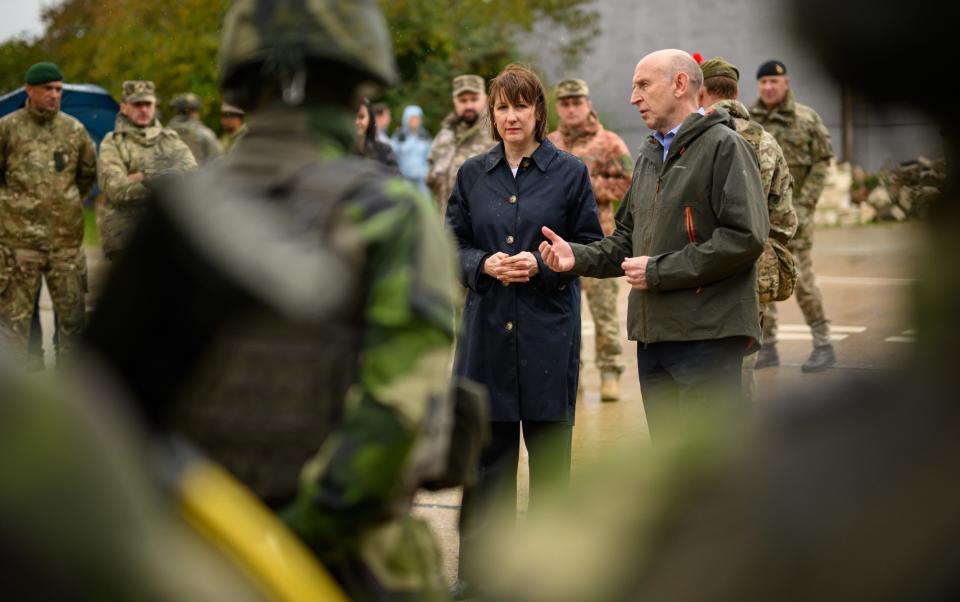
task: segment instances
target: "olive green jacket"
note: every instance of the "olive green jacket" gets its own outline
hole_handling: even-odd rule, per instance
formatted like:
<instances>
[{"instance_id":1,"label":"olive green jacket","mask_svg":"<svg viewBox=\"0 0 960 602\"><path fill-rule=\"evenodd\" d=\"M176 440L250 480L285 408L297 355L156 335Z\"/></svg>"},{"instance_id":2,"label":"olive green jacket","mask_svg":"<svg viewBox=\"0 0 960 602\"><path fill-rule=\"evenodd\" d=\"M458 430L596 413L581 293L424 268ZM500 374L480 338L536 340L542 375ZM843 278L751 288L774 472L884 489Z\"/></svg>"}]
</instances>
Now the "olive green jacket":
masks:
<instances>
[{"instance_id":1,"label":"olive green jacket","mask_svg":"<svg viewBox=\"0 0 960 602\"><path fill-rule=\"evenodd\" d=\"M576 262L572 272L595 278L623 276L622 261L629 257L650 256L646 274L649 290L631 289L628 307L628 337L643 343L702 340L739 336L761 339L755 263L763 249L769 229L766 205L755 153L746 141L734 131L729 113L720 109L709 115L692 114L686 118L673 141L665 163L662 159L663 147L651 135L643 145L633 173L632 184L617 215L616 230L611 236L589 245L572 244Z\"/></svg>"}]
</instances>

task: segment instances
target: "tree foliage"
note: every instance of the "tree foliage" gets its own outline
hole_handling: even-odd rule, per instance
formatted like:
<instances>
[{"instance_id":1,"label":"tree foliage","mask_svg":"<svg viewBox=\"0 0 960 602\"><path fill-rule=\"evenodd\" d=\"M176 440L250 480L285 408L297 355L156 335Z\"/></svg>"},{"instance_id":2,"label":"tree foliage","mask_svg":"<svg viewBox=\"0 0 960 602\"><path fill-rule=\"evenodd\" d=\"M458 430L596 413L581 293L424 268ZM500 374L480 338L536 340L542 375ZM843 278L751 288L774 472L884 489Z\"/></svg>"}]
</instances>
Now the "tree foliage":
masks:
<instances>
[{"instance_id":1,"label":"tree foliage","mask_svg":"<svg viewBox=\"0 0 960 602\"><path fill-rule=\"evenodd\" d=\"M18 87L28 66L39 60L54 60L64 69L69 81L100 84L119 98L122 82L129 79L153 79L162 102L181 92L192 91L205 101L204 117L211 122L218 110L217 57L220 23L230 0L179 0L175 2L143 2L139 0L66 0L43 10L44 34L35 40L13 39L0 44L0 89L7 90ZM589 8L593 0L380 0L393 37L402 83L385 93L385 98L395 111L410 103L420 104L426 112L426 122L434 131L449 108L450 80L457 74L472 72L489 79L509 62L529 60L521 48L545 49L571 63L581 57L597 31L597 15ZM534 44L524 43L537 34L543 38Z\"/></svg>"}]
</instances>

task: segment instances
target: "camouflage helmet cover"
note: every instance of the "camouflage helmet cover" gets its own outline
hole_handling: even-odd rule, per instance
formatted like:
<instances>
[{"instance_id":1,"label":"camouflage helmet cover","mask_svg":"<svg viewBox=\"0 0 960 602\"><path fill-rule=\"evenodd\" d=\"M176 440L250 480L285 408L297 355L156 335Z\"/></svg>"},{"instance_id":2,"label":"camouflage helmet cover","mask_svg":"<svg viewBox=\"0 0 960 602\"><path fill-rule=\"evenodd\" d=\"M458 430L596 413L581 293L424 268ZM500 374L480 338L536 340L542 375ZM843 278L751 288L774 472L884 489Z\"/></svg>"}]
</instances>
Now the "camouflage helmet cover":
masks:
<instances>
[{"instance_id":1,"label":"camouflage helmet cover","mask_svg":"<svg viewBox=\"0 0 960 602\"><path fill-rule=\"evenodd\" d=\"M202 104L198 96L192 93L184 93L176 96L170 100L169 104L172 109L179 112L198 111L202 110Z\"/></svg>"},{"instance_id":2,"label":"camouflage helmet cover","mask_svg":"<svg viewBox=\"0 0 960 602\"><path fill-rule=\"evenodd\" d=\"M375 0L235 0L225 17L220 52L221 83L227 86L236 71L245 65L258 63L277 64L314 58L341 63L362 73L382 84L391 85L397 80L392 46L385 20Z\"/></svg>"}]
</instances>

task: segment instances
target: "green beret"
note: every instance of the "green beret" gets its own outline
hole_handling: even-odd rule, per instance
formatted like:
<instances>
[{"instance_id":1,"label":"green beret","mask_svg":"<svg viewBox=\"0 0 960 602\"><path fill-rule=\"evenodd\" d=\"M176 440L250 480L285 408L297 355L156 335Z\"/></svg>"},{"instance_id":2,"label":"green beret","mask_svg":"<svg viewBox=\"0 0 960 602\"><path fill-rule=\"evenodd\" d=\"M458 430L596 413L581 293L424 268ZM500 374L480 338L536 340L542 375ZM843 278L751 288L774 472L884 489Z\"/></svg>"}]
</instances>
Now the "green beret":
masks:
<instances>
[{"instance_id":1,"label":"green beret","mask_svg":"<svg viewBox=\"0 0 960 602\"><path fill-rule=\"evenodd\" d=\"M64 75L62 71L56 64L51 62L41 62L35 64L28 69L25 76L25 83L31 85L38 85L56 81L64 81Z\"/></svg>"},{"instance_id":2,"label":"green beret","mask_svg":"<svg viewBox=\"0 0 960 602\"><path fill-rule=\"evenodd\" d=\"M726 61L721 57L716 57L705 61L700 65L704 79L721 76L729 78L739 82L739 70L732 64Z\"/></svg>"}]
</instances>

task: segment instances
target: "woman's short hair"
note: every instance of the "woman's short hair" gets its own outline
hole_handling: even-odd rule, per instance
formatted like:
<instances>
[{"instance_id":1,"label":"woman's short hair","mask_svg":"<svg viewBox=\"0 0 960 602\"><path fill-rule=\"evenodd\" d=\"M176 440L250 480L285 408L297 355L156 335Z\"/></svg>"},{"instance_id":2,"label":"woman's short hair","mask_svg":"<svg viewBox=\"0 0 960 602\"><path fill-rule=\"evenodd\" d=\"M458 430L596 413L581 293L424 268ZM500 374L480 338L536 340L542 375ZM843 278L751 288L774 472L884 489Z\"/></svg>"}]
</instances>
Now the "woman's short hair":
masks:
<instances>
[{"instance_id":1,"label":"woman's short hair","mask_svg":"<svg viewBox=\"0 0 960 602\"><path fill-rule=\"evenodd\" d=\"M496 103L502 98L513 105L523 102L533 105L535 109L536 123L534 130L534 136L537 142L541 142L546 138L548 131L546 95L542 82L535 72L528 68L515 64L510 64L501 71L490 83L488 97L488 112L494 138L498 143L503 140L497 129L494 115Z\"/></svg>"}]
</instances>

